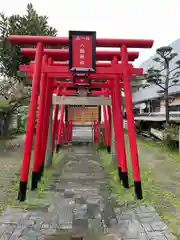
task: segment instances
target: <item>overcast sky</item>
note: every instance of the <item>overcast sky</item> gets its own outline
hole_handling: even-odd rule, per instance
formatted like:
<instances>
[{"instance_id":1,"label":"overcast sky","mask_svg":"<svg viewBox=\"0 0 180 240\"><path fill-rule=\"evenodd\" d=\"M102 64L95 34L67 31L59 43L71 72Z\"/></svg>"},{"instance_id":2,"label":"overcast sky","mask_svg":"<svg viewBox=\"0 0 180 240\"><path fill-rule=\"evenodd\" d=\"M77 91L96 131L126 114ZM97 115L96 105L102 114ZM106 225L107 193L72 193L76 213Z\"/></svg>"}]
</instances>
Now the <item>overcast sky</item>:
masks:
<instances>
[{"instance_id":1,"label":"overcast sky","mask_svg":"<svg viewBox=\"0 0 180 240\"><path fill-rule=\"evenodd\" d=\"M69 30L92 30L97 32L97 37L112 38L135 38L154 39L155 43L153 48L149 50L140 50L140 56L136 63L138 65L155 53L156 48L164 45L168 45L180 37L180 1L176 0L167 1L159 0L151 0L147 1L143 0L87 0L30 0L32 1L24 0L0 0L0 10L8 14L16 13L23 14L25 11L27 4L31 2L39 14L45 14L49 16L49 23L59 31L59 36L67 36Z\"/></svg>"}]
</instances>

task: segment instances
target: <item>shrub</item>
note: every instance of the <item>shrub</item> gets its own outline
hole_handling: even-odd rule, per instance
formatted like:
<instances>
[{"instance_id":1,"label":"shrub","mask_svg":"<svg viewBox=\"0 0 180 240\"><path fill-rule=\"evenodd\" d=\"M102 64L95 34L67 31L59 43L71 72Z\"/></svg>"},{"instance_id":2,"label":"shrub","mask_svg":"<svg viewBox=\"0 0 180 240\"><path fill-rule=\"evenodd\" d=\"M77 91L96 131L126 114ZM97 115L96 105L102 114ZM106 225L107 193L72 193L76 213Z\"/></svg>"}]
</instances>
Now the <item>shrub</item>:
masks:
<instances>
[{"instance_id":1,"label":"shrub","mask_svg":"<svg viewBox=\"0 0 180 240\"><path fill-rule=\"evenodd\" d=\"M179 135L179 125L172 123L168 124L165 124L164 127L164 139L163 141L166 146L171 149L176 149L178 147Z\"/></svg>"},{"instance_id":2,"label":"shrub","mask_svg":"<svg viewBox=\"0 0 180 240\"><path fill-rule=\"evenodd\" d=\"M96 146L97 148L97 149L101 150L106 149L106 146L104 141L102 140L98 142Z\"/></svg>"},{"instance_id":3,"label":"shrub","mask_svg":"<svg viewBox=\"0 0 180 240\"><path fill-rule=\"evenodd\" d=\"M103 124L102 123L99 127L100 139L101 140L105 141L105 129Z\"/></svg>"},{"instance_id":4,"label":"shrub","mask_svg":"<svg viewBox=\"0 0 180 240\"><path fill-rule=\"evenodd\" d=\"M97 144L97 146L96 144L97 149L105 149L106 148L105 139L105 129L103 124L102 124L99 126L100 140Z\"/></svg>"}]
</instances>

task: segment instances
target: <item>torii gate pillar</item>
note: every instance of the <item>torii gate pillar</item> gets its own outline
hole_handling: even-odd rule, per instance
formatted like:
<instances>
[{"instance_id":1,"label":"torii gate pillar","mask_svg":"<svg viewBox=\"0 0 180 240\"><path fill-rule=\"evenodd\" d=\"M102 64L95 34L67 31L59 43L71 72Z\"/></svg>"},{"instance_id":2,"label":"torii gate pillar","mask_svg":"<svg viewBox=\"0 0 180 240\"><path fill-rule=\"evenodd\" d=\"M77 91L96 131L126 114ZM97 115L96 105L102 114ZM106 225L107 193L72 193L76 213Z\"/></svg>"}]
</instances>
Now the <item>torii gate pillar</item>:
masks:
<instances>
[{"instance_id":1,"label":"torii gate pillar","mask_svg":"<svg viewBox=\"0 0 180 240\"><path fill-rule=\"evenodd\" d=\"M131 157L133 173L134 185L135 192L137 199L141 199L143 198L142 191L141 181L139 163L138 157L138 153L136 139L136 134L134 121L133 108L132 100L131 87L129 79L129 75L127 67L128 63L127 47L126 45L122 45L121 50L122 61L123 69L123 80L124 84L125 102L127 119L128 133L129 137L129 141Z\"/></svg>"},{"instance_id":2,"label":"torii gate pillar","mask_svg":"<svg viewBox=\"0 0 180 240\"><path fill-rule=\"evenodd\" d=\"M39 88L40 86L41 68L43 53L43 45L42 43L38 43L36 48L36 52L35 59L36 63L33 76L32 87L32 92L30 101L29 114L28 112L27 128L26 135L24 147L24 156L23 158L21 171L20 178L20 183L19 187L18 200L23 201L26 199L27 184L28 180L29 171L31 155L32 145L33 144L34 130L36 117L36 113L38 97Z\"/></svg>"}]
</instances>

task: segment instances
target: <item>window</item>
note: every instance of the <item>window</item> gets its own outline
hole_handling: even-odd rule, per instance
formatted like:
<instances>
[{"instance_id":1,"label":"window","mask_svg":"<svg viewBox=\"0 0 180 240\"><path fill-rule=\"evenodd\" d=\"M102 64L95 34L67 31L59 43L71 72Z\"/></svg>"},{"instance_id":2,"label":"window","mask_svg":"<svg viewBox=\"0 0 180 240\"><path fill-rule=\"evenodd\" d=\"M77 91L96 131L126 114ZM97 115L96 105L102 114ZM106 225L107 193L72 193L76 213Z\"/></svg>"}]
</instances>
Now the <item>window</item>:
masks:
<instances>
[{"instance_id":1,"label":"window","mask_svg":"<svg viewBox=\"0 0 180 240\"><path fill-rule=\"evenodd\" d=\"M174 106L170 106L168 107L169 111L175 111L173 112L180 111L180 105L172 105Z\"/></svg>"},{"instance_id":2,"label":"window","mask_svg":"<svg viewBox=\"0 0 180 240\"><path fill-rule=\"evenodd\" d=\"M159 112L160 110L160 100L152 100L151 103L151 112Z\"/></svg>"}]
</instances>

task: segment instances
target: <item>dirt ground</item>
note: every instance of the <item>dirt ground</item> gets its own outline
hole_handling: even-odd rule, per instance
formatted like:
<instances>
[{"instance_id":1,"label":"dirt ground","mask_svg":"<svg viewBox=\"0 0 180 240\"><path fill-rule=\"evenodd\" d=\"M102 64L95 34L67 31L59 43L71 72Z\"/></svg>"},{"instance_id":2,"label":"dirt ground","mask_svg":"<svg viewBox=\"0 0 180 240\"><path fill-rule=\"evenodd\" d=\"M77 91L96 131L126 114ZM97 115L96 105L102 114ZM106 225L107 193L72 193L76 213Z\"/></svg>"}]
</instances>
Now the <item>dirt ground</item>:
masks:
<instances>
[{"instance_id":1,"label":"dirt ground","mask_svg":"<svg viewBox=\"0 0 180 240\"><path fill-rule=\"evenodd\" d=\"M145 200L144 201L154 206L163 219L169 226L171 230L176 236L180 237L180 155L173 153L161 146L157 143L149 140L143 139L138 139L138 146L139 156L141 168L141 173L143 184ZM127 147L127 154L129 159L130 159L129 147ZM127 146L128 146L128 140L126 137Z\"/></svg>"},{"instance_id":2,"label":"dirt ground","mask_svg":"<svg viewBox=\"0 0 180 240\"><path fill-rule=\"evenodd\" d=\"M17 197L18 183L19 176L19 172L23 155L24 138L24 134L23 136L18 136L10 140L0 140L0 192L0 212L3 211L3 208Z\"/></svg>"}]
</instances>

